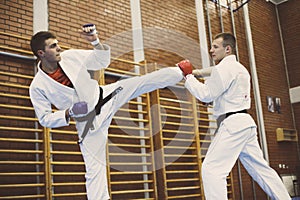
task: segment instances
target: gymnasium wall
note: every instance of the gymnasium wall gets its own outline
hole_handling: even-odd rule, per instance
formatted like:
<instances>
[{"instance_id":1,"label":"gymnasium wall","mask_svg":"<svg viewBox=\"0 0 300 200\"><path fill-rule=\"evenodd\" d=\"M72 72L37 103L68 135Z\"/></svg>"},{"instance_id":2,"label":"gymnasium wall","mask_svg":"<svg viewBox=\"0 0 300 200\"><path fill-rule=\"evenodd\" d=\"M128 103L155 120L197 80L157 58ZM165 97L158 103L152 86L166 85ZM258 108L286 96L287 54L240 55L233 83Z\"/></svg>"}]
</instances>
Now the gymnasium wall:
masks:
<instances>
[{"instance_id":1,"label":"gymnasium wall","mask_svg":"<svg viewBox=\"0 0 300 200\"><path fill-rule=\"evenodd\" d=\"M300 83L300 69L299 67L300 63L300 59L298 55L300 51L300 47L298 44L300 43L300 39L297 34L300 30L299 15L300 5L298 1L294 0L280 5L278 8L281 25L285 49L287 68L289 80L290 88L299 87ZM295 120L296 128L298 131L298 137L299 139L300 121L300 102L292 104ZM298 174L300 173L299 164L298 165Z\"/></svg>"},{"instance_id":2,"label":"gymnasium wall","mask_svg":"<svg viewBox=\"0 0 300 200\"><path fill-rule=\"evenodd\" d=\"M284 61L278 24L276 14L276 6L271 3L263 1L251 1L249 4L249 8L252 34L255 54L255 58L259 82L265 125L270 164L279 174L286 174L295 173L299 164L299 154L297 153L299 150L296 142L276 142L276 129L280 127L283 128L295 129L294 124L297 120L294 121L292 107L289 96L289 88ZM267 108L267 96L275 97L279 97L281 101L281 113L269 112ZM278 12L281 13L281 6L293 7L296 1L288 1L278 6ZM282 25L283 33L287 30L283 28L285 24L281 16L280 20ZM285 45L286 55L289 47ZM279 167L283 164L289 168ZM288 38L283 35L283 38Z\"/></svg>"},{"instance_id":3,"label":"gymnasium wall","mask_svg":"<svg viewBox=\"0 0 300 200\"><path fill-rule=\"evenodd\" d=\"M299 86L299 36L299 2L295 0L290 0L278 6L286 57L288 74L287 78L276 14L276 7L271 3L264 1L252 1L248 3L256 64L259 82L269 156L270 165L280 174L296 174L300 167L298 142L276 142L276 128L287 128L300 130L300 103L290 104L289 87ZM195 0L140 0L145 51L145 58L150 68L157 65L161 67L170 66L185 58L190 59L196 68L202 68L201 61L195 5ZM49 1L49 30L55 33L61 45L65 48L90 48L90 45L81 39L77 29L86 22L96 24L100 39L112 47L112 57L133 60L133 51L131 25L130 1L122 0L95 1L61 0ZM33 0L7 0L0 3L1 16L0 21L0 31L8 34L0 36L0 46L22 50L19 55L27 55L30 50L28 38L33 34ZM231 18L229 9L222 7L211 1L203 1L206 27L211 27L211 35L207 32L207 39L222 31L232 32L235 27L238 45L239 60L250 71L249 53L246 41L245 23L243 16L243 8L237 10L234 14L234 26ZM268 199L256 183L253 187L252 180L242 166L235 165L233 172L234 199L241 199L241 195L246 199L253 199L255 194L257 199ZM0 56L1 71L17 73L33 76L35 70L33 66L34 62L30 60L20 63L19 59ZM281 113L269 112L267 108L267 96L277 97L281 98ZM18 78L9 78L1 75L1 81L7 81L26 85L30 84L30 79ZM13 98L1 97L1 104L12 103L29 106L28 99L15 101ZM6 124L32 127L37 126L32 122L23 122L19 124L9 119L1 119L1 125ZM111 66L126 71L133 71L133 66L115 61ZM2 89L1 92L28 95L27 88L23 89ZM21 112L1 107L1 116L10 113L18 116ZM254 95L252 91L252 107L250 113L257 121ZM34 117L34 112L30 109L23 114L27 117ZM235 9L241 5L241 1L236 1L233 5ZM0 148L12 148L15 144L5 143L9 146ZM9 134L9 130L1 130L2 134ZM5 167L5 171L16 165L10 165ZM27 131L17 133L22 137ZM283 164L289 168L281 168L279 164ZM10 34L21 36L21 38L10 36ZM223 19L220 23L220 12ZM114 81L108 78L107 83ZM76 135L71 137L76 141ZM79 149L74 146L74 151Z\"/></svg>"}]
</instances>

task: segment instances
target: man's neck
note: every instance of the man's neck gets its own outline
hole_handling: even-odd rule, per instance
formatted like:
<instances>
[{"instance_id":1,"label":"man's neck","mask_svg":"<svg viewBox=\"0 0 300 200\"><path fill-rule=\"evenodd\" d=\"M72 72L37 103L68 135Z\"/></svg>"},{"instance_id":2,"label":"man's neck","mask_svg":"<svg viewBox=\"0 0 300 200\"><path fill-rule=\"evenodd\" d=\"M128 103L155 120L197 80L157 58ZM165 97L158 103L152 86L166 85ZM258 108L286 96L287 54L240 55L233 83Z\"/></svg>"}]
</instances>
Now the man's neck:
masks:
<instances>
[{"instance_id":1,"label":"man's neck","mask_svg":"<svg viewBox=\"0 0 300 200\"><path fill-rule=\"evenodd\" d=\"M56 71L59 65L58 62L54 63L45 62L41 61L41 66L40 66L43 71L49 74L50 73L52 73Z\"/></svg>"}]
</instances>

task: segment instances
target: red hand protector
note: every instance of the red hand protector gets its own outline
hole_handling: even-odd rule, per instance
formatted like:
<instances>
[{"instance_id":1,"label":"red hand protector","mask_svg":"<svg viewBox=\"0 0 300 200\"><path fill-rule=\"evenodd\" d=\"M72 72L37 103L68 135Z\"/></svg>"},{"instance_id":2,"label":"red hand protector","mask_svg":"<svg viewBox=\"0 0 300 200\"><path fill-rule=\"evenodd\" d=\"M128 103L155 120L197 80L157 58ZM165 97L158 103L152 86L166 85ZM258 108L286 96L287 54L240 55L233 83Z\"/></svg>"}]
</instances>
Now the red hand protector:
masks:
<instances>
[{"instance_id":1,"label":"red hand protector","mask_svg":"<svg viewBox=\"0 0 300 200\"><path fill-rule=\"evenodd\" d=\"M189 60L183 60L176 64L182 71L185 77L186 76L189 74L192 74L193 69L192 65Z\"/></svg>"}]
</instances>

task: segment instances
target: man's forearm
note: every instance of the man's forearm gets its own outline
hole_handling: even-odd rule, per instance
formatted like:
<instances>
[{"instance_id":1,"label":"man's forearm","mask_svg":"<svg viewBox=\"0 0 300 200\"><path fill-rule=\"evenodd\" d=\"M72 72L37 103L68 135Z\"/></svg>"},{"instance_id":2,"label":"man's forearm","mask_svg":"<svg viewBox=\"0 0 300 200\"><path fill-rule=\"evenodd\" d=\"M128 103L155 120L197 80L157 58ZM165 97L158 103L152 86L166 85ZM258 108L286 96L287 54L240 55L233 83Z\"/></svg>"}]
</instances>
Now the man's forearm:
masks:
<instances>
[{"instance_id":1,"label":"man's forearm","mask_svg":"<svg viewBox=\"0 0 300 200\"><path fill-rule=\"evenodd\" d=\"M95 41L91 42L91 43L95 49L100 50L105 50L104 46L103 45L100 41L98 37Z\"/></svg>"},{"instance_id":2,"label":"man's forearm","mask_svg":"<svg viewBox=\"0 0 300 200\"><path fill-rule=\"evenodd\" d=\"M196 77L205 77L210 76L212 71L213 67L207 67L209 68L197 69L193 70L192 74Z\"/></svg>"},{"instance_id":3,"label":"man's forearm","mask_svg":"<svg viewBox=\"0 0 300 200\"><path fill-rule=\"evenodd\" d=\"M94 46L94 48L100 50L104 50L105 49L103 45L101 44L103 43L98 43L98 44Z\"/></svg>"}]
</instances>

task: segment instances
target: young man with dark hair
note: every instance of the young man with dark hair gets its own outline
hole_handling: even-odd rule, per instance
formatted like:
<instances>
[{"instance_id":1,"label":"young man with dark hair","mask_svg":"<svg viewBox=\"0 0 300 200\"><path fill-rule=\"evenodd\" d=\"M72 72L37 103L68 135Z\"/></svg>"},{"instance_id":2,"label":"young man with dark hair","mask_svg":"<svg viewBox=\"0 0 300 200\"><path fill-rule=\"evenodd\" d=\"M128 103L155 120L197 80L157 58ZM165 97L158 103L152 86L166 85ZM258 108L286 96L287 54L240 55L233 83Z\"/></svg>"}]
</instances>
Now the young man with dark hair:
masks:
<instances>
[{"instance_id":1,"label":"young man with dark hair","mask_svg":"<svg viewBox=\"0 0 300 200\"><path fill-rule=\"evenodd\" d=\"M144 93L168 86L173 85L182 80L183 76L181 71L176 67L165 68L142 76L130 78L118 81L109 85L99 87L98 82L90 77L89 70L97 70L108 67L110 63L110 50L109 46L101 43L96 32L96 27L92 24L83 26L82 36L95 47L93 50L70 50L62 51L55 36L51 33L47 31L38 32L31 38L31 47L33 52L40 60L38 64L38 71L33 80L30 86L30 97L39 121L42 126L53 128L57 127L68 126L70 117L74 118L76 122L76 127L79 137L79 144L85 164L86 170L86 186L88 199L93 200L104 200L110 198L108 193L106 167L106 144L109 126L113 116L121 106L131 99L135 98ZM52 106L53 104L58 110L53 113Z\"/></svg>"}]
</instances>

